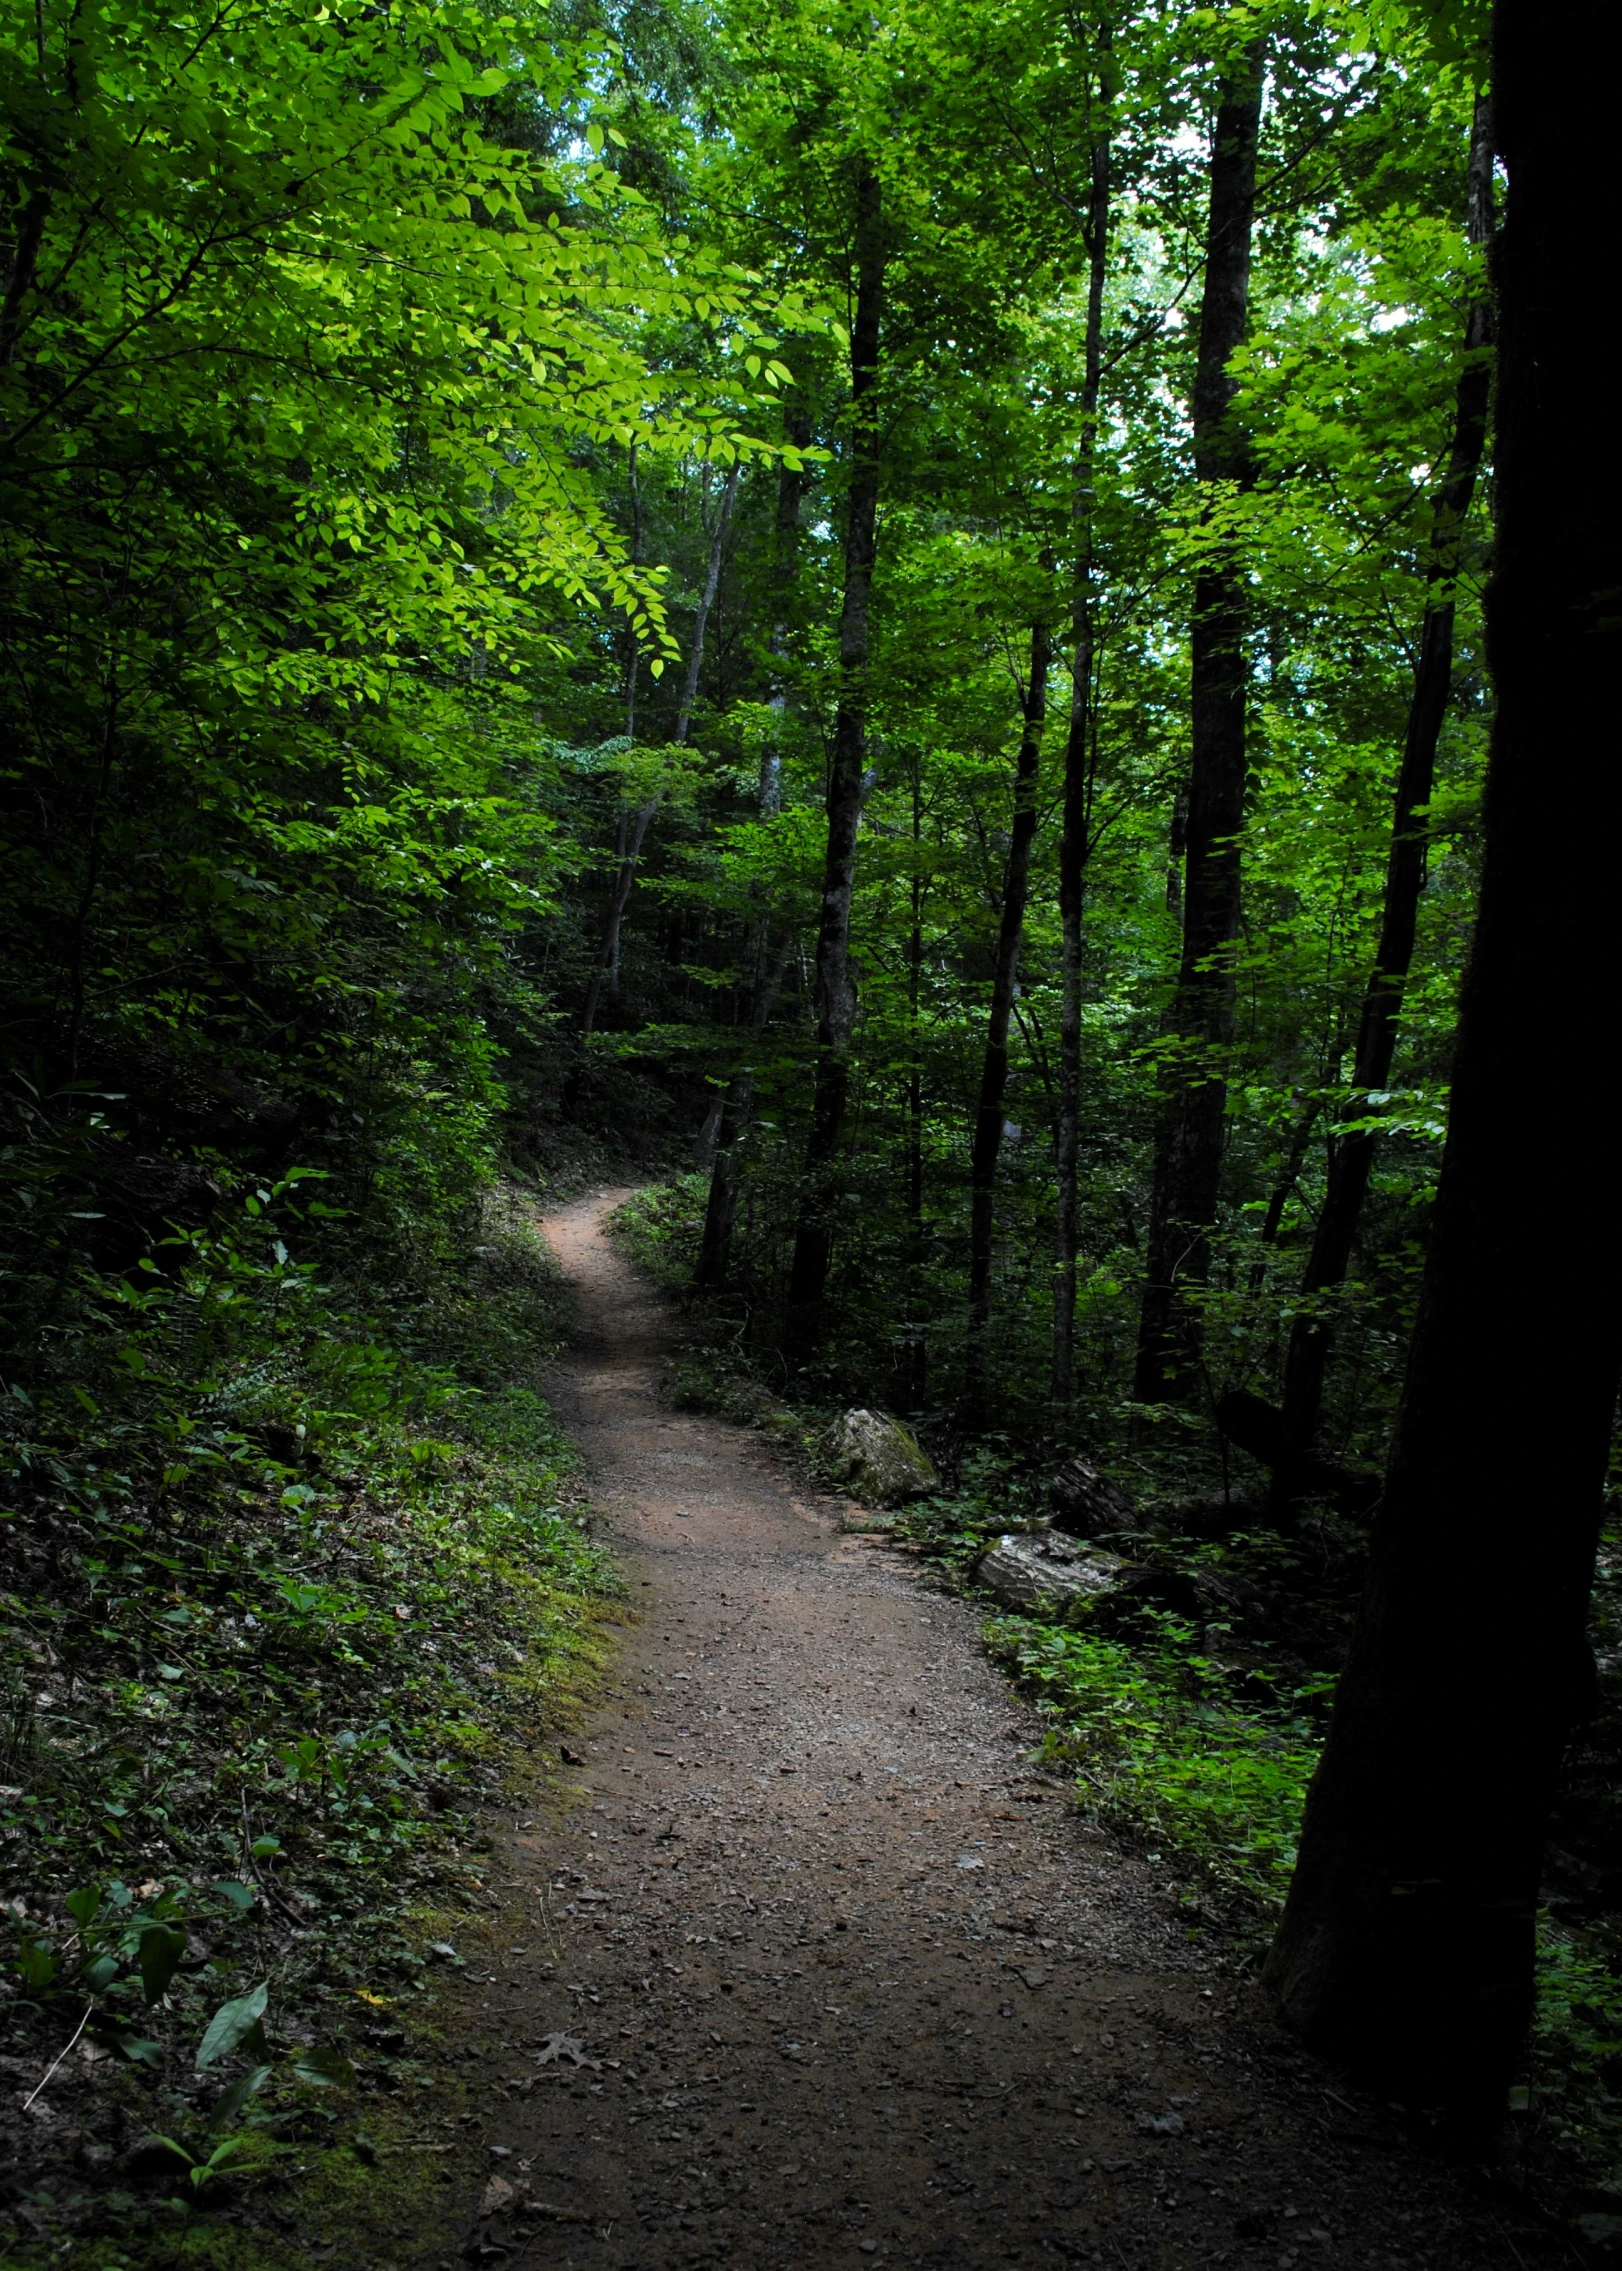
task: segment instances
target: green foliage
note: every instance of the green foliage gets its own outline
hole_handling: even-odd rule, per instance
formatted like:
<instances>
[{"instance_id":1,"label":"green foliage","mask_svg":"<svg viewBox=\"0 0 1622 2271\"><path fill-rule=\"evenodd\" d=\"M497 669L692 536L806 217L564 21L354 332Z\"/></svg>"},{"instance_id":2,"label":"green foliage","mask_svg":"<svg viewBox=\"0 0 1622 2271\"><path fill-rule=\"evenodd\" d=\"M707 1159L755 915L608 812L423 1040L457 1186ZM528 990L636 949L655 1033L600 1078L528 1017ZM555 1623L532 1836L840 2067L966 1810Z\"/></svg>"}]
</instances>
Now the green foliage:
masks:
<instances>
[{"instance_id":1,"label":"green foliage","mask_svg":"<svg viewBox=\"0 0 1622 2271\"><path fill-rule=\"evenodd\" d=\"M609 1228L633 1259L657 1283L674 1291L690 1285L702 1233L709 1176L693 1172L642 1190L615 1210Z\"/></svg>"},{"instance_id":2,"label":"green foliage","mask_svg":"<svg viewBox=\"0 0 1622 2271\"><path fill-rule=\"evenodd\" d=\"M266 4L242 16L16 0L0 13L0 1318L0 1866L15 1921L15 2009L59 2013L87 1995L129 2075L167 2075L262 1982L281 2010L437 1883L502 1747L587 1674L614 1586L534 1374L559 1334L559 1293L504 1162L567 1188L637 1181L615 1235L667 1292L690 1285L709 1177L667 1169L745 1074L729 1283L696 1308L671 1392L805 1447L828 1410L859 1398L910 1415L948 1480L898 1528L959 1575L1003 1522L1040 1514L1054 1459L1081 1445L1138 1504L1160 1575L1249 1586L1274 1629L996 1625L1088 1802L1242 1909L1274 1905L1362 1561L1362 1536L1321 1508L1287 1540L1245 1527L1262 1478L1213 1425L1223 1390L1275 1394L1337 1125L1380 1134L1351 1277L1311 1302L1336 1331L1322 1442L1339 1460L1377 1466L1395 1405L1445 1121L1457 980L1472 927L1487 699L1480 624L1490 485L1468 521L1414 965L1390 1087L1356 1095L1351 1052L1374 950L1429 538L1482 255L1465 242L1465 148L1486 19L1478 0L1395 0L1265 16L1271 45L1250 331L1231 368L1254 477L1217 498L1196 479L1189 425L1209 126L1218 76L1253 11L730 0L716 7ZM1216 544L1237 548L1250 598L1249 784L1234 1037L1205 1066L1227 1085L1226 1140L1196 1398L1146 1412L1129 1398L1156 1122L1168 1073L1194 581ZM828 755L841 688L858 183L880 191L888 301L870 397L883 480L852 937L856 1013L824 1332L792 1385L779 1346L807 1132ZM1032 632L1054 637L1033 862L994 1202L988 1408L967 1432L969 1166ZM1050 1407L1061 968L1058 801L1081 575L1091 603L1076 1391ZM183 2196L248 2166L260 2113L321 2084L320 2052L266 2062L244 2035L227 2111L172 2122ZM1608 1996L1556 1954L1544 2016L1581 2092L1605 2090ZM1107 125L1114 192L1097 427L1084 423L1091 168ZM693 632L735 466L704 653ZM600 1016L583 1042L581 1003L607 961ZM634 875L631 816L654 810Z\"/></svg>"},{"instance_id":3,"label":"green foliage","mask_svg":"<svg viewBox=\"0 0 1622 2271\"><path fill-rule=\"evenodd\" d=\"M0 1980L0 2024L45 2042L79 2021L139 2087L162 2092L157 2129L171 2144L180 2199L196 2203L270 2165L312 2094L351 2083L345 2019L382 1951L422 1932L412 1918L458 1903L470 1817L518 1741L561 1713L593 1674L619 1578L586 1534L571 1454L525 1375L557 1347L557 1279L519 1198L495 1193L479 1226L478 1251L394 1291L399 1317L346 1310L297 1253L293 1181L203 1237L178 1238L120 1320L90 1411L62 1386L38 1397L13 1447L11 1515L0 1538L0 1641L8 1693L18 1698L0 1768L0 1864L12 1949Z\"/></svg>"},{"instance_id":4,"label":"green foliage","mask_svg":"<svg viewBox=\"0 0 1622 2271\"><path fill-rule=\"evenodd\" d=\"M1211 1660L1197 1651L1191 1629L1172 1618L1158 1618L1155 1641L1147 1648L1011 1616L992 1621L988 1642L1036 1699L1048 1723L1044 1756L1076 1770L1078 1797L1099 1818L1131 1831L1195 1880L1269 1910L1280 1907L1293 1864L1299 1820L1321 1737L1305 1716L1240 1708Z\"/></svg>"}]
</instances>

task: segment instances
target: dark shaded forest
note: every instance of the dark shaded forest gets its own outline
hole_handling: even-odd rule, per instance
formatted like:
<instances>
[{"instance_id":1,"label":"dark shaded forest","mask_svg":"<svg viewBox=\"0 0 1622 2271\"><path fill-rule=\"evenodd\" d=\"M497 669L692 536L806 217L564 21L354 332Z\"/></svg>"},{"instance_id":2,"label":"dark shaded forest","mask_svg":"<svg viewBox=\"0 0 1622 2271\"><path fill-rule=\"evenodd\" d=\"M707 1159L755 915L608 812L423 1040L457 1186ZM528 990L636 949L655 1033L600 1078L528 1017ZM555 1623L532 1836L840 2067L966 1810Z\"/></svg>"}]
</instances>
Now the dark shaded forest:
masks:
<instances>
[{"instance_id":1,"label":"dark shaded forest","mask_svg":"<svg viewBox=\"0 0 1622 2271\"><path fill-rule=\"evenodd\" d=\"M993 1539L1048 1521L1131 1569L1105 1598L996 1617L991 1639L1104 1820L1184 1856L1189 1929L1228 1935L1293 2029L1606 2245L1622 2232L1622 1617L1608 1475L1620 1354L1606 1046L1615 965L1617 468L1593 320L1617 197L1604 163L1616 30L1524 5L1076 0L718 0L180 9L8 5L0 102L0 1465L0 1890L8 1904L0 2042L19 2106L75 2026L154 2112L185 2216L356 2083L323 1981L407 1957L407 1915L457 1893L508 1746L591 1690L622 1586L538 1385L566 1325L536 1206L596 1184L638 1185L622 1233L685 1310L674 1398L765 1426L803 1458L850 1405L906 1422L934 1464L897 1532L964 1584ZM32 2264L66 2212L18 2162L12 2236Z\"/></svg>"}]
</instances>

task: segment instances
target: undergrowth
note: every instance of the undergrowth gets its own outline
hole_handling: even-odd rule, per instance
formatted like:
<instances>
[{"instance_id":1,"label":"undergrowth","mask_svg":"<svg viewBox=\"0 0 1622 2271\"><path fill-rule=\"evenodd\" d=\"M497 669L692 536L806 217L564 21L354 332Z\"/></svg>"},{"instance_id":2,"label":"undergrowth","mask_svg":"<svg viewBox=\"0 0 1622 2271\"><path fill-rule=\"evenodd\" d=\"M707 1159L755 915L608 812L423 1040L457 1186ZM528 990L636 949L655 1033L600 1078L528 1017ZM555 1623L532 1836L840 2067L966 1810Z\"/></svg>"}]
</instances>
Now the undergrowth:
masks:
<instances>
[{"instance_id":1,"label":"undergrowth","mask_svg":"<svg viewBox=\"0 0 1622 2271\"><path fill-rule=\"evenodd\" d=\"M668 1290L684 1291L691 1285L703 1229L709 1179L706 1173L688 1172L638 1191L614 1211L607 1227L634 1263L652 1280Z\"/></svg>"},{"instance_id":2,"label":"undergrowth","mask_svg":"<svg viewBox=\"0 0 1622 2271\"><path fill-rule=\"evenodd\" d=\"M1146 1611L1144 1637L1134 1644L1018 1617L996 1617L987 1626L988 1645L1041 1707L1048 1724L1042 1755L1073 1772L1078 1796L1099 1819L1145 1839L1179 1862L1191 1879L1266 1911L1280 1907L1294 1861L1301 1810L1318 1752L1319 1730L1307 1715L1242 1707L1185 1622Z\"/></svg>"},{"instance_id":3,"label":"undergrowth","mask_svg":"<svg viewBox=\"0 0 1622 2271\"><path fill-rule=\"evenodd\" d=\"M521 1202L492 1195L466 1243L368 1307L363 1291L296 1259L308 1190L295 1178L254 1192L222 1226L174 1233L130 1278L85 1284L26 1399L13 1397L0 1551L0 1924L0 2065L26 2092L72 2036L75 2046L34 2100L0 2233L20 2263L74 2241L84 2262L157 2247L330 2130L335 2110L396 2082L414 2053L408 2014L432 2007L435 1964L455 1966L446 1919L480 1898L480 1812L527 1733L570 1716L604 1658L620 1580L589 1534L574 1459L528 1378L557 1343L561 1288Z\"/></svg>"}]
</instances>

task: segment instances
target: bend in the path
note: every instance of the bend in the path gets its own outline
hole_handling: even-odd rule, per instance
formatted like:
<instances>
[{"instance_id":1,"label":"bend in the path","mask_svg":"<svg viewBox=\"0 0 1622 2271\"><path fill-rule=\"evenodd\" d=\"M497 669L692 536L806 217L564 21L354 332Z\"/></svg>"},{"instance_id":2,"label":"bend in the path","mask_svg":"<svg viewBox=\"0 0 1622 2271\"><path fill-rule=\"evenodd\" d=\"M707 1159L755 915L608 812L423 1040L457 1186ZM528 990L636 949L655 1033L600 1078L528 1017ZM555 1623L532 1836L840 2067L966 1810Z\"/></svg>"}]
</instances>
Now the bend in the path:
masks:
<instances>
[{"instance_id":1,"label":"bend in the path","mask_svg":"<svg viewBox=\"0 0 1622 2271\"><path fill-rule=\"evenodd\" d=\"M604 1234L614 1192L562 1209L546 1227L579 1301L576 1343L553 1388L642 1606L605 1704L580 1737L584 1786L572 1813L521 1824L507 1856L515 1901L500 1971L475 2019L489 2033L491 2181L468 2230L470 2256L565 2271L894 2263L954 2271L1056 2262L1174 2268L1202 2264L1514 2266L1494 2219L1430 2166L1356 2143L1314 2067L1269 2048L1247 2001L1185 1928L1161 1870L1090 1828L1028 1757L1036 1727L981 1650L975 1613L889 1551L841 1531L838 1505L797 1482L749 1431L661 1405L656 1384L672 1319ZM1544 2260L1521 2231L1522 2261Z\"/></svg>"}]
</instances>

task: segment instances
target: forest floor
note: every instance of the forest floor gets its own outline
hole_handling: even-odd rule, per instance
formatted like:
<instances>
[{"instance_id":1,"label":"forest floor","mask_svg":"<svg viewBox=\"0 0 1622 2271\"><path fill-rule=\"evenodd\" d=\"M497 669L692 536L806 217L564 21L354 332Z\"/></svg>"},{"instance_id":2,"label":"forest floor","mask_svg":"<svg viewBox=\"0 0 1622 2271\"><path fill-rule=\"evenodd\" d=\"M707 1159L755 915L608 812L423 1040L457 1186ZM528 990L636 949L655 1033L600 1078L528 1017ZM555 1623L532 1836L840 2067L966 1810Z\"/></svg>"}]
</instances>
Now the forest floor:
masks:
<instances>
[{"instance_id":1,"label":"forest floor","mask_svg":"<svg viewBox=\"0 0 1622 2271\"><path fill-rule=\"evenodd\" d=\"M559 1809L517 1817L494 1853L487 1979L461 1986L461 2023L479 2080L446 2181L454 2222L396 2242L401 2265L469 2259L570 2271L685 2265L1013 2267L1067 2261L1166 2271L1207 2264L1480 2271L1580 2261L1565 2235L1539 2229L1280 2037L1213 1937L1192 1939L1156 1861L1087 1823L1061 1780L1031 1761L1041 1728L982 1650L977 1613L886 1540L845 1528L853 1509L816 1491L750 1429L666 1407L658 1390L679 1322L605 1235L616 1191L565 1206L544 1226L578 1304L573 1350L550 1384L640 1608L601 1704L564 1749L577 1786Z\"/></svg>"}]
</instances>

